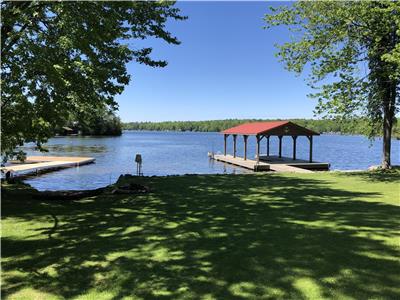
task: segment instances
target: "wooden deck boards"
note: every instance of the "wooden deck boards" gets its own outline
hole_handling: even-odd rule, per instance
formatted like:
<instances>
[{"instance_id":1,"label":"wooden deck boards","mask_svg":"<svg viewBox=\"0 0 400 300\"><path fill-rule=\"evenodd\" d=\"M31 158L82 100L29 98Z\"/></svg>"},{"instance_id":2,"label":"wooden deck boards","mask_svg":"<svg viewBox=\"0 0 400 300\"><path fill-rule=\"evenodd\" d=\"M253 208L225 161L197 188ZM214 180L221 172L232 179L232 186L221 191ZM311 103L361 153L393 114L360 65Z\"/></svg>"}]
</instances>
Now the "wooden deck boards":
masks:
<instances>
[{"instance_id":1,"label":"wooden deck boards","mask_svg":"<svg viewBox=\"0 0 400 300\"><path fill-rule=\"evenodd\" d=\"M83 165L91 163L95 161L95 159L90 157L68 157L46 156L28 156L25 162L23 163L14 162L14 164L0 168L3 173L12 172L10 173L23 172L34 171L46 169L54 169L64 167L71 167Z\"/></svg>"},{"instance_id":2,"label":"wooden deck boards","mask_svg":"<svg viewBox=\"0 0 400 300\"><path fill-rule=\"evenodd\" d=\"M73 156L69 157L59 156L28 156L25 162L42 162L59 161L70 162L79 163L92 162L96 159L89 157L77 157Z\"/></svg>"},{"instance_id":3,"label":"wooden deck boards","mask_svg":"<svg viewBox=\"0 0 400 300\"><path fill-rule=\"evenodd\" d=\"M313 173L313 171L306 169L301 168L287 165L283 164L270 164L270 170L277 172L286 172L305 173Z\"/></svg>"},{"instance_id":4,"label":"wooden deck boards","mask_svg":"<svg viewBox=\"0 0 400 300\"><path fill-rule=\"evenodd\" d=\"M248 160L250 159L244 160L243 158L237 157L235 158L231 155L214 155L213 158L218 161L229 163L235 165L248 169L255 171L268 171L270 168L269 164L262 162L258 162L254 160Z\"/></svg>"},{"instance_id":5,"label":"wooden deck boards","mask_svg":"<svg viewBox=\"0 0 400 300\"><path fill-rule=\"evenodd\" d=\"M245 160L240 157L234 157L231 155L214 155L213 159L238 166L255 171L267 171L284 172L307 173L313 173L313 169L322 170L329 170L329 164L327 163L313 162L311 163L305 160L298 159L294 160L286 157L279 158L276 156L260 156L260 161L252 160L249 159Z\"/></svg>"},{"instance_id":6,"label":"wooden deck boards","mask_svg":"<svg viewBox=\"0 0 400 300\"><path fill-rule=\"evenodd\" d=\"M316 162L314 161L310 163L308 160L299 159L293 160L292 158L284 157L279 158L278 156L272 156L260 155L260 160L271 165L277 165L275 164L284 165L282 164L287 165L293 167L301 168L309 170L329 170L331 164L327 163L321 162Z\"/></svg>"}]
</instances>

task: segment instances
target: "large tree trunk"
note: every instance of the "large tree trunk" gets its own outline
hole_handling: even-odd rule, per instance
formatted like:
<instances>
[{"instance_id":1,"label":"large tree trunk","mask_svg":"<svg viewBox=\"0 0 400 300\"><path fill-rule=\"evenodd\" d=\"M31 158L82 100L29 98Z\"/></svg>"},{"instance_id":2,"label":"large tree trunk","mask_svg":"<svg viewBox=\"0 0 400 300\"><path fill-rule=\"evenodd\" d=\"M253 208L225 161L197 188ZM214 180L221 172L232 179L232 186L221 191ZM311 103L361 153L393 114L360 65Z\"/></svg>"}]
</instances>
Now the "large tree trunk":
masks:
<instances>
[{"instance_id":1,"label":"large tree trunk","mask_svg":"<svg viewBox=\"0 0 400 300\"><path fill-rule=\"evenodd\" d=\"M385 109L384 113L383 122L383 154L382 165L382 169L389 169L391 165L391 135L392 129L393 117L390 116L390 111Z\"/></svg>"},{"instance_id":2,"label":"large tree trunk","mask_svg":"<svg viewBox=\"0 0 400 300\"><path fill-rule=\"evenodd\" d=\"M385 98L383 102L383 150L382 169L389 169L391 166L391 146L392 130L395 113L396 95L396 82L391 82L387 87L385 91Z\"/></svg>"}]
</instances>

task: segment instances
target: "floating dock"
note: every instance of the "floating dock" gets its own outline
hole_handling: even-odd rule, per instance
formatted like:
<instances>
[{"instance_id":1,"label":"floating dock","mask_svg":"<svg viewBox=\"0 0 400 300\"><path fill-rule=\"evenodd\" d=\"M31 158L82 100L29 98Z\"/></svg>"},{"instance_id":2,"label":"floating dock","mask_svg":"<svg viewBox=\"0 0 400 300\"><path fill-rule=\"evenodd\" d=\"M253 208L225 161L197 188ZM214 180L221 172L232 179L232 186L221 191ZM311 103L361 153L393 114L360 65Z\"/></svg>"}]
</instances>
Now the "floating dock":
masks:
<instances>
[{"instance_id":1,"label":"floating dock","mask_svg":"<svg viewBox=\"0 0 400 300\"><path fill-rule=\"evenodd\" d=\"M262 162L258 162L255 160L246 159L246 160L240 157L234 157L231 155L216 155L212 156L212 158L218 161L219 161L231 164L238 166L255 171L269 171L270 169L270 165L266 163Z\"/></svg>"},{"instance_id":2,"label":"floating dock","mask_svg":"<svg viewBox=\"0 0 400 300\"><path fill-rule=\"evenodd\" d=\"M244 160L243 158L239 157L234 157L231 155L214 155L210 157L221 162L227 163L238 166L255 171L267 171L284 172L307 173L311 173L315 170L329 170L329 163L313 162L309 162L305 160L298 159L294 160L286 157L284 157L261 155L259 161L255 160L248 159Z\"/></svg>"},{"instance_id":3,"label":"floating dock","mask_svg":"<svg viewBox=\"0 0 400 300\"><path fill-rule=\"evenodd\" d=\"M307 160L299 159L293 160L292 158L275 156L260 155L260 161L262 161L271 165L271 168L277 168L281 166L285 165L289 167L299 168L309 170L313 170L324 171L329 170L330 166L330 164L329 163L319 162L314 161L310 162Z\"/></svg>"},{"instance_id":4,"label":"floating dock","mask_svg":"<svg viewBox=\"0 0 400 300\"><path fill-rule=\"evenodd\" d=\"M15 176L15 174L23 172L25 173L36 172L36 173L41 170L46 170L46 171L69 167L75 167L95 162L95 158L87 157L72 157L50 156L28 156L24 162L15 161L11 161L12 164L1 168L1 172L6 174L6 177L11 177Z\"/></svg>"}]
</instances>

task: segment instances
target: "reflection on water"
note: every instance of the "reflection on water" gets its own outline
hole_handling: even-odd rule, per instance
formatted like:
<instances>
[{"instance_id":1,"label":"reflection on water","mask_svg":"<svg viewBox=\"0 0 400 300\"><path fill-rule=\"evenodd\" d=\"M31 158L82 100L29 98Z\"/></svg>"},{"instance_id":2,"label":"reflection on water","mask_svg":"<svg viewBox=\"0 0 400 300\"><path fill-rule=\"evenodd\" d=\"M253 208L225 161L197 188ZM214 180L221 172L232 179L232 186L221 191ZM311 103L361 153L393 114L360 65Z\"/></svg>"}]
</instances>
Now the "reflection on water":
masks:
<instances>
[{"instance_id":1,"label":"reflection on water","mask_svg":"<svg viewBox=\"0 0 400 300\"><path fill-rule=\"evenodd\" d=\"M61 152L70 153L74 152L79 153L98 153L105 152L107 151L107 147L103 146L96 146L76 145L65 145L59 144L57 145L49 145L47 148L48 151L53 152Z\"/></svg>"},{"instance_id":2,"label":"reflection on water","mask_svg":"<svg viewBox=\"0 0 400 300\"><path fill-rule=\"evenodd\" d=\"M48 152L55 153L90 153L97 153L106 152L108 147L100 145L96 146L78 145L74 145L57 144L53 145L48 145L44 147ZM31 152L36 150L36 146L25 146L20 148L25 151ZM47 152L44 152L40 155L46 155Z\"/></svg>"},{"instance_id":3,"label":"reflection on water","mask_svg":"<svg viewBox=\"0 0 400 300\"><path fill-rule=\"evenodd\" d=\"M121 137L59 137L51 139L46 146L49 152L43 153L35 151L33 145L26 145L25 150L31 155L88 156L96 158L96 163L76 168L71 168L45 174L28 179L28 183L41 190L80 189L88 189L100 187L114 182L120 174L136 173L135 154L140 153L143 158L143 175L206 174L211 173L237 173L250 172L234 166L210 160L206 154L210 151L217 153L223 149L223 137L217 133L167 132L149 132L125 131ZM367 169L369 166L379 164L381 160L381 140L377 139L371 143L367 138L360 136L328 135L322 135L314 138L314 160L331 163L331 169ZM300 136L297 140L297 157L307 159L309 148L308 139ZM283 139L283 155L291 157L292 153L292 140L289 136ZM399 149L400 141L393 140L393 164L399 164ZM250 137L248 147L250 158L255 156L255 138ZM272 137L270 141L271 145L271 155L277 154L278 138ZM237 152L241 157L243 151L243 140L238 137ZM232 154L232 137L228 138L228 152ZM261 148L261 153L265 152L267 142L263 141Z\"/></svg>"}]
</instances>

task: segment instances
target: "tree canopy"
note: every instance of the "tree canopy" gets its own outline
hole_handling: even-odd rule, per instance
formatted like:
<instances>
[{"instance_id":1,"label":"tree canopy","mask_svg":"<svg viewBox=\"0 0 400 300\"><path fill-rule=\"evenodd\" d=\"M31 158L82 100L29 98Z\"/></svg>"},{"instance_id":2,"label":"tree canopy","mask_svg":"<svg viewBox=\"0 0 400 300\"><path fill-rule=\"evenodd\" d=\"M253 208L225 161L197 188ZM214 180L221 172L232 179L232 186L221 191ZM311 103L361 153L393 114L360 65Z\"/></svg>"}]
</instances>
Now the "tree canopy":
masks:
<instances>
[{"instance_id":1,"label":"tree canopy","mask_svg":"<svg viewBox=\"0 0 400 300\"><path fill-rule=\"evenodd\" d=\"M122 92L131 79L125 65L131 60L154 67L164 67L168 63L163 60L154 60L150 55L153 49L135 47L135 41L149 37L159 38L171 44L179 44L179 40L166 30L167 19L180 20L185 19L175 7L173 2L137 1L100 2L84 1L75 2L19 1L2 1L1 6L2 17L1 26L1 118L1 132L2 154L9 155L18 146L26 142L35 142L39 146L52 136L54 127L63 125L70 114L94 114L98 111L117 108L114 96Z\"/></svg>"},{"instance_id":2,"label":"tree canopy","mask_svg":"<svg viewBox=\"0 0 400 300\"><path fill-rule=\"evenodd\" d=\"M118 136L122 134L122 123L119 117L113 111L101 109L90 115L76 115L71 113L69 117L62 126L59 125L54 128L54 135L67 135L72 134L77 135L104 136Z\"/></svg>"},{"instance_id":3,"label":"tree canopy","mask_svg":"<svg viewBox=\"0 0 400 300\"><path fill-rule=\"evenodd\" d=\"M288 70L300 73L305 70L309 72L308 83L317 91L310 96L318 99L316 113L335 118L352 118L359 116L366 116L369 121L369 135L374 136L380 130L384 138L383 160L382 167L387 168L390 164L390 143L393 124L399 103L400 61L400 3L396 1L300 1L289 5L276 8L271 8L271 12L265 16L268 28L275 26L287 26L291 32L291 38L289 42L279 45L277 55L284 64Z\"/></svg>"}]
</instances>

